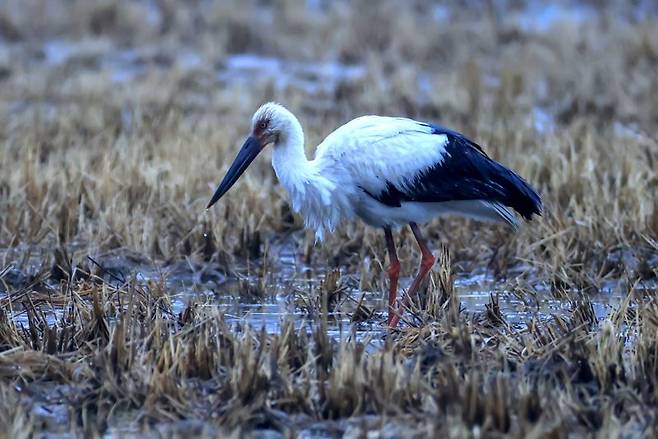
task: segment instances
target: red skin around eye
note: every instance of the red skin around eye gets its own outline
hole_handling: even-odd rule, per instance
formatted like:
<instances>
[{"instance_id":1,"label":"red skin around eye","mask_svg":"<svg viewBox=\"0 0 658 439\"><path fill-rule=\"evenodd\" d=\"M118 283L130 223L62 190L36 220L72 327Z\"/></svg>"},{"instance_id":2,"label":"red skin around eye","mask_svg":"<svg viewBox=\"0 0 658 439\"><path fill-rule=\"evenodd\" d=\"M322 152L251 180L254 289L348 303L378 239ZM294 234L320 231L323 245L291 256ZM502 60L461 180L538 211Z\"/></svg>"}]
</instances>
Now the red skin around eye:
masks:
<instances>
[{"instance_id":1,"label":"red skin around eye","mask_svg":"<svg viewBox=\"0 0 658 439\"><path fill-rule=\"evenodd\" d=\"M269 123L269 121L265 121L261 120L256 124L253 130L253 136L262 141L264 137L265 133L265 128Z\"/></svg>"}]
</instances>

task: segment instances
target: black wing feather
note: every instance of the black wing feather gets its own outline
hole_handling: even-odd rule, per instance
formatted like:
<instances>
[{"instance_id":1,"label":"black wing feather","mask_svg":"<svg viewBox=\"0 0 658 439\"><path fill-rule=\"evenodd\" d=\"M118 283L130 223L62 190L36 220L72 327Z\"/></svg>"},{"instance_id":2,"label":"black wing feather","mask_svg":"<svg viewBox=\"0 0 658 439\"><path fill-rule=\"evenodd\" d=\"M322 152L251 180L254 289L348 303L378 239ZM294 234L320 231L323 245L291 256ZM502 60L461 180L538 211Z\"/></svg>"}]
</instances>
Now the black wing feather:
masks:
<instances>
[{"instance_id":1,"label":"black wing feather","mask_svg":"<svg viewBox=\"0 0 658 439\"><path fill-rule=\"evenodd\" d=\"M379 194L366 193L386 205L399 208L404 201L429 202L439 202L463 200L485 200L499 203L512 208L526 219L531 219L533 214L541 215L542 204L539 196L530 185L514 172L488 157L479 145L457 132L432 124L423 124L432 128L432 134L437 135L441 134L447 136L446 152L443 161L419 174L402 189L387 181L386 190Z\"/></svg>"}]
</instances>

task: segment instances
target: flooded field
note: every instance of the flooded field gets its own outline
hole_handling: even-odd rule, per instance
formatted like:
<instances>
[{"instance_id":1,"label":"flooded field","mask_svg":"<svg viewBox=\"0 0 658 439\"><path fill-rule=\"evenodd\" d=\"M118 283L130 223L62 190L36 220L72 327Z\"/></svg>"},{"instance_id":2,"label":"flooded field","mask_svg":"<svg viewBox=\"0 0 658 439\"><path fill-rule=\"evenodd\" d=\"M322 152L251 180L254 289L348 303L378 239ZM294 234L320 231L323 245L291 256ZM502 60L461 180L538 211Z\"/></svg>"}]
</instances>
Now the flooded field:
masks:
<instances>
[{"instance_id":1,"label":"flooded field","mask_svg":"<svg viewBox=\"0 0 658 439\"><path fill-rule=\"evenodd\" d=\"M654 437L658 429L658 171L658 10L653 2L504 2L380 2L376 8L366 1L203 1L194 2L97 0L84 2L10 0L0 6L0 429L9 437L136 436L274 437ZM395 331L386 328L387 260L382 232L357 223L344 224L321 244L304 227L271 169L269 150L254 163L229 195L209 211L204 207L248 130L250 114L263 102L277 100L294 110L304 126L308 152L336 127L362 114L404 115L453 127L478 141L492 157L517 170L542 194L544 215L513 233L503 227L455 218L441 218L423 227L438 259L427 285ZM402 266L401 290L407 290L418 261L413 235L406 229L395 232Z\"/></svg>"},{"instance_id":2,"label":"flooded field","mask_svg":"<svg viewBox=\"0 0 658 439\"><path fill-rule=\"evenodd\" d=\"M322 288L327 276L326 267L306 265L293 243L280 243L271 249L266 261L254 260L250 268L243 267L232 273L224 273L211 266L199 264L188 260L170 264L154 262L137 254L119 252L88 258L89 271L110 287L119 288L129 282L147 289L155 283L167 290L168 308L172 315L181 316L190 305L200 311L209 309L216 310L224 316L224 320L238 331L247 326L264 329L268 334L277 334L288 320L295 322L296 327L310 329L322 312L317 290ZM514 291L513 282L497 279L489 272L481 270L479 274L457 273L452 279L455 293L463 314L476 314L485 312L495 298L506 324L518 331L527 330L528 321L548 321L554 316L565 316L572 310L574 304L552 294L551 286L536 278L531 294L521 295ZM328 335L337 341L355 336L360 342L369 336L369 342L377 344L388 334L385 324L386 295L382 292L359 289L359 279L346 268L329 270L334 291L330 291L332 306L328 313ZM13 297L8 292L23 288L40 278L47 279L49 274L40 273L38 264L44 260L43 255L33 255L27 260L23 271L7 265L1 276L5 287L0 289L0 299L5 304L14 302L13 315L16 324L29 326L28 312L20 305L25 302L23 296ZM625 299L629 287L625 280L611 279L602 282L599 287L573 291L577 295L586 295L597 321L604 321ZM66 312L62 306L51 306L42 310L44 321L51 325L57 325ZM649 294L658 287L655 280L647 279L633 285L636 295ZM59 282L45 282L42 287L57 294ZM402 289L407 289L412 279L402 277L401 284ZM7 252L2 255L7 259L11 257Z\"/></svg>"},{"instance_id":3,"label":"flooded field","mask_svg":"<svg viewBox=\"0 0 658 439\"><path fill-rule=\"evenodd\" d=\"M139 319L149 316L146 321L130 323L146 336L160 325L169 326L173 339L205 338L210 330L214 337L230 335L233 339L195 353L214 356L206 349L233 350L248 346L272 349L289 337L300 337L295 348L309 351L302 355L338 355L334 362L361 351L374 358L397 351L402 354L390 367L402 367L404 379L428 379L456 358L443 349L461 349L450 345L468 334L481 362L504 344L509 356L502 373L518 374L516 362L523 364L522 380L573 379L574 374L590 374L601 358L594 358L585 371L575 371L572 366L551 363L551 357L564 349L559 344L591 346L608 360L610 351L599 352L602 342L610 343L620 366L635 361L646 334L636 319L655 319L658 281L649 279L629 285L629 280L607 280L597 288L559 292L539 280L521 290L516 282L494 278L490 273L451 275L449 297L444 297L440 276L433 276L423 301L405 321L410 328L392 332L385 327L385 295L380 291L360 290L359 280L346 268L327 271L303 262L304 257L291 242L279 242L261 259L250 262L254 265L227 274L189 260L171 264L155 263L142 256L121 251L88 257L88 265L75 267L57 283L53 280L57 265L43 273L43 254L24 256L21 270L8 265L0 276L4 287L0 299L5 343L13 337L43 352L79 356L85 350L79 341L111 337L108 360L116 363L116 331L124 325L132 307L142 308ZM19 346L5 350L0 359L1 372L23 376L12 388L30 410L26 415L44 431L64 433L64 426L88 422L71 410L72 405L96 397L93 382L80 381L88 366L56 371L65 365L29 364L34 369L21 372L20 359L29 353ZM326 421L306 412L268 409L251 419L258 437L279 437L286 431L301 437L356 435L364 431L379 431L385 438L411 433L420 436L437 433L436 426L419 428L417 415L394 415L387 421L369 413ZM195 416L152 423L149 409L125 400L125 411L115 406L96 420L110 436L139 435L146 431L163 435L201 434L210 436L226 434L224 428ZM219 391L217 378L204 379L199 366L182 376L200 376L181 386L191 386L205 406L209 395ZM442 310L430 316L425 312L433 300L443 301ZM240 418L223 418L219 425L230 426ZM629 435L640 434L643 427L633 423ZM41 368L47 380L29 378ZM189 349L189 341L178 341L178 349ZM525 344L536 352L514 352ZM255 367L268 369L267 363L256 359ZM649 363L647 373L655 374L655 363ZM6 259L25 248L3 253ZM88 358L93 366L100 351ZM126 391L119 381L114 391ZM273 380L272 370L261 379ZM407 287L411 279L402 279L402 288ZM486 367L499 368L495 361ZM118 324L113 335L107 331Z\"/></svg>"}]
</instances>

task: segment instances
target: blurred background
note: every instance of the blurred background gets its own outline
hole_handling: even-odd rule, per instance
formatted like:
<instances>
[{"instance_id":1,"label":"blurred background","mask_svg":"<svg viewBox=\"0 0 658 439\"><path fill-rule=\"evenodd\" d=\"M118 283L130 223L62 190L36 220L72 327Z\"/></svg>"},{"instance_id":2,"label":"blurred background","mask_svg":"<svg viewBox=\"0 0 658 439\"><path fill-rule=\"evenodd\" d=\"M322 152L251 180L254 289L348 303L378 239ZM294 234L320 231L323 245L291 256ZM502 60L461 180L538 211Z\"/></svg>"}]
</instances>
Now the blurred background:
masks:
<instances>
[{"instance_id":1,"label":"blurred background","mask_svg":"<svg viewBox=\"0 0 658 439\"><path fill-rule=\"evenodd\" d=\"M277 98L291 105L306 105L318 113L329 110L356 113L366 111L399 112L430 117L457 116L466 125L488 90L509 90L509 105L522 106L540 130L550 129L556 117L564 123L581 113L628 119L636 106L656 99L656 92L649 74L630 76L638 68L650 69L655 56L655 1L568 1L546 2L528 0L451 2L411 1L402 5L396 2L297 0L261 1L77 0L6 0L0 10L0 71L4 99L37 99L48 92L54 100L82 100L111 93L128 104L174 105L187 111L221 111L228 101L248 109L265 99ZM651 124L651 115L640 110L638 123ZM12 114L17 115L30 102L17 103ZM159 89L152 97L149 88Z\"/></svg>"},{"instance_id":2,"label":"blurred background","mask_svg":"<svg viewBox=\"0 0 658 439\"><path fill-rule=\"evenodd\" d=\"M402 5L396 2L297 0L260 1L86 0L5 0L0 8L0 76L3 102L11 101L9 118L37 108L46 115L50 107L101 98L102 103L116 102L123 110L121 128L128 128L136 106L148 112L148 106L173 107L189 112L214 112L218 120L227 106L251 110L264 99L276 99L316 114L335 111L349 116L366 112L403 113L413 116L456 119L473 130L477 125L478 105L507 104L524 110L525 119L543 132L583 114L621 123L631 121L647 128L657 121L655 111L635 111L655 100L656 3L651 1L564 1L500 0L456 2L409 1Z\"/></svg>"}]
</instances>

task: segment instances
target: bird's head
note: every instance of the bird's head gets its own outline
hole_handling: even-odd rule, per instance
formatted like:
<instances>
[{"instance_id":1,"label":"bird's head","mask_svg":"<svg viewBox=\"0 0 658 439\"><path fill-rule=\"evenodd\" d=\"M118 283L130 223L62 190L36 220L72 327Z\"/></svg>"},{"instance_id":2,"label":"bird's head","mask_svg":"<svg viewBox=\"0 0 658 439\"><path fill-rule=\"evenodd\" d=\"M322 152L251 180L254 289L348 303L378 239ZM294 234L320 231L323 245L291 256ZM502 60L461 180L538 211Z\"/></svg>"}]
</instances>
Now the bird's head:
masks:
<instances>
[{"instance_id":1,"label":"bird's head","mask_svg":"<svg viewBox=\"0 0 658 439\"><path fill-rule=\"evenodd\" d=\"M261 151L269 144L277 144L284 140L290 131L291 124L295 123L296 119L289 110L277 103L270 102L261 106L253 115L251 125L251 133L244 143L222 181L215 192L207 207L208 209L217 202L235 183L242 174Z\"/></svg>"},{"instance_id":2,"label":"bird's head","mask_svg":"<svg viewBox=\"0 0 658 439\"><path fill-rule=\"evenodd\" d=\"M294 117L286 108L279 104L273 102L269 102L261 106L253 115L251 125L251 136L258 140L261 144L264 147L270 144L277 144L282 136L289 131L290 120Z\"/></svg>"}]
</instances>

